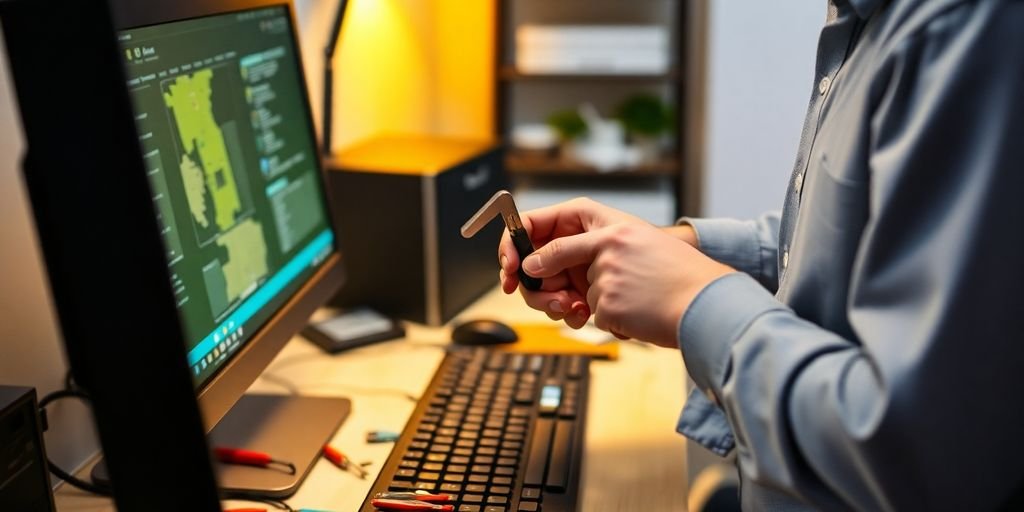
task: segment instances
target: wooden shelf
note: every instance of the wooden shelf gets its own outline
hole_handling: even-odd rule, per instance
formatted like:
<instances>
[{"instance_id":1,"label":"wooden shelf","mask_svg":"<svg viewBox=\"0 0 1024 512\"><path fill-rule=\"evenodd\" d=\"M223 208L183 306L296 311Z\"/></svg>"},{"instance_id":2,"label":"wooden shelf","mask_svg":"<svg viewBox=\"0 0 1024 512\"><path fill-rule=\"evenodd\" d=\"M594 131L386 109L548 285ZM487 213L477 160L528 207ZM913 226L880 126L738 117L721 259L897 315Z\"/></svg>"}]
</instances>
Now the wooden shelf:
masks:
<instances>
[{"instance_id":1,"label":"wooden shelf","mask_svg":"<svg viewBox=\"0 0 1024 512\"><path fill-rule=\"evenodd\" d=\"M589 81L594 82L674 82L680 80L681 75L677 70L673 69L666 73L652 74L601 74L579 73L526 73L519 71L513 66L504 66L499 71L499 78L504 81L538 81L571 82Z\"/></svg>"},{"instance_id":2,"label":"wooden shelf","mask_svg":"<svg viewBox=\"0 0 1024 512\"><path fill-rule=\"evenodd\" d=\"M557 157L545 157L511 152L506 156L505 165L510 175L517 176L558 177L596 177L605 178L656 177L674 177L680 175L680 165L678 160L668 157L658 162L604 172L598 170L590 165Z\"/></svg>"}]
</instances>

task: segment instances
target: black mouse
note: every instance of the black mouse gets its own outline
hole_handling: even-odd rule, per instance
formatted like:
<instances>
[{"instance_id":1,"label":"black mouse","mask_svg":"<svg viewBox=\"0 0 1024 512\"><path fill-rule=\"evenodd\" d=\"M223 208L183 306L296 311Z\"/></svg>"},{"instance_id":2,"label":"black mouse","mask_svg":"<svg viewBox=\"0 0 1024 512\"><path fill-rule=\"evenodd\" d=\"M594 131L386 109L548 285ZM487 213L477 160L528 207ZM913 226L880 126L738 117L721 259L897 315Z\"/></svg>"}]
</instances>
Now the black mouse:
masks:
<instances>
[{"instance_id":1,"label":"black mouse","mask_svg":"<svg viewBox=\"0 0 1024 512\"><path fill-rule=\"evenodd\" d=\"M455 344L473 346L511 343L517 341L518 337L514 330L506 324L490 320L473 320L461 324L455 327L452 333L452 339Z\"/></svg>"}]
</instances>

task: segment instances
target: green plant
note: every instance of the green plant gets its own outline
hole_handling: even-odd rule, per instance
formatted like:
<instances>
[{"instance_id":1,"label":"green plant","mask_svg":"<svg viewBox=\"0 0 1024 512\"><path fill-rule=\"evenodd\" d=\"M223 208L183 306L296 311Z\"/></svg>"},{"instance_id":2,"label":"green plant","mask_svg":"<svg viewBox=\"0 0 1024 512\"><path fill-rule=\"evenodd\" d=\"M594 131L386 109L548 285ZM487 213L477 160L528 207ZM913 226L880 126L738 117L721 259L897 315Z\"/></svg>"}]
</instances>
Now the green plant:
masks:
<instances>
[{"instance_id":1,"label":"green plant","mask_svg":"<svg viewBox=\"0 0 1024 512\"><path fill-rule=\"evenodd\" d=\"M555 112L548 116L546 123L556 131L563 142L569 141L586 135L587 131L587 125L578 112L574 109L568 109Z\"/></svg>"},{"instance_id":2,"label":"green plant","mask_svg":"<svg viewBox=\"0 0 1024 512\"><path fill-rule=\"evenodd\" d=\"M650 94L636 94L626 99L617 109L616 116L622 123L628 133L637 136L656 137L672 131L674 127L674 114L672 109L659 98Z\"/></svg>"}]
</instances>

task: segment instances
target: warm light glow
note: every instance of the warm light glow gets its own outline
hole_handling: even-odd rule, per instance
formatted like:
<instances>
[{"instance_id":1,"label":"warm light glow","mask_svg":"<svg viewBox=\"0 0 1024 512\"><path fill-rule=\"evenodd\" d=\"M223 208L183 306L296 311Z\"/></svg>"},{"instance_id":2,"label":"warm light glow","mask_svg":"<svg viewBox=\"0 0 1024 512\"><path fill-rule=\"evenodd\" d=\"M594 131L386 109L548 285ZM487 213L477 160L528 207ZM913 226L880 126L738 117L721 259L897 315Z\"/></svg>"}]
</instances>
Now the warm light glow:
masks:
<instances>
[{"instance_id":1,"label":"warm light glow","mask_svg":"<svg viewBox=\"0 0 1024 512\"><path fill-rule=\"evenodd\" d=\"M493 89L493 0L351 0L335 64L335 133L332 147L337 150L368 137L384 133L438 134L481 138L491 135L491 101Z\"/></svg>"}]
</instances>

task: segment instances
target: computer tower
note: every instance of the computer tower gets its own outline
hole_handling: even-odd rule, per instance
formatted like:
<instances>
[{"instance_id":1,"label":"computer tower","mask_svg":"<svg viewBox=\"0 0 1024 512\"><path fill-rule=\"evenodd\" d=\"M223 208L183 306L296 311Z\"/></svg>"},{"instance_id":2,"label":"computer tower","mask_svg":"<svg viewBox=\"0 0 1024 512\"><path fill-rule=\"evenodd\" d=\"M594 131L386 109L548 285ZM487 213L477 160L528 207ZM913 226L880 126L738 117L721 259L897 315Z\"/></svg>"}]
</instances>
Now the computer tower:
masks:
<instances>
[{"instance_id":1,"label":"computer tower","mask_svg":"<svg viewBox=\"0 0 1024 512\"><path fill-rule=\"evenodd\" d=\"M423 136L387 136L361 143L339 154L327 166L341 250L349 279L333 303L338 307L368 306L390 316L435 326L445 323L498 282L497 246L504 225L498 220L471 239L461 238L460 228L494 193L508 186L500 146L489 141Z\"/></svg>"},{"instance_id":2,"label":"computer tower","mask_svg":"<svg viewBox=\"0 0 1024 512\"><path fill-rule=\"evenodd\" d=\"M0 386L0 510L28 512L51 512L55 510L35 392L32 388Z\"/></svg>"}]
</instances>

